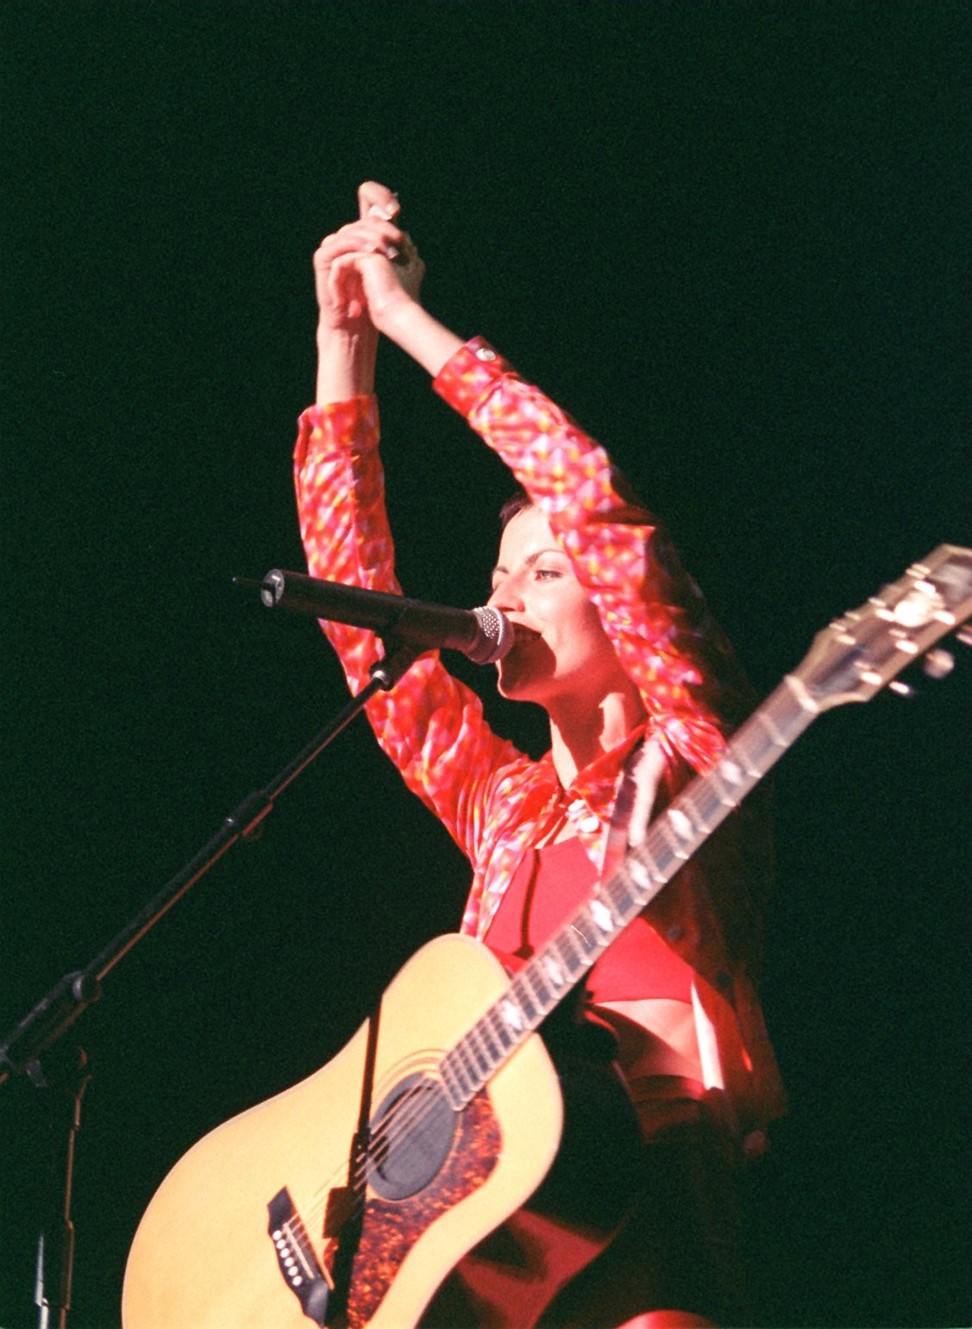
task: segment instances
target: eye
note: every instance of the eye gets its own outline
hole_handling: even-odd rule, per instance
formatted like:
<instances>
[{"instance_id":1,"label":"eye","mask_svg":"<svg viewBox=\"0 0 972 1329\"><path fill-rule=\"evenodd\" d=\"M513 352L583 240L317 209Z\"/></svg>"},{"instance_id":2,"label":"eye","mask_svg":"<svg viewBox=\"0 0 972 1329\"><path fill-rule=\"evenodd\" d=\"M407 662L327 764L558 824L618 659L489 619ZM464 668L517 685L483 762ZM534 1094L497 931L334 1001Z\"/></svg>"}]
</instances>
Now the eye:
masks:
<instances>
[{"instance_id":1,"label":"eye","mask_svg":"<svg viewBox=\"0 0 972 1329\"><path fill-rule=\"evenodd\" d=\"M552 568L535 568L535 578L539 580L558 579L564 575L560 569Z\"/></svg>"}]
</instances>

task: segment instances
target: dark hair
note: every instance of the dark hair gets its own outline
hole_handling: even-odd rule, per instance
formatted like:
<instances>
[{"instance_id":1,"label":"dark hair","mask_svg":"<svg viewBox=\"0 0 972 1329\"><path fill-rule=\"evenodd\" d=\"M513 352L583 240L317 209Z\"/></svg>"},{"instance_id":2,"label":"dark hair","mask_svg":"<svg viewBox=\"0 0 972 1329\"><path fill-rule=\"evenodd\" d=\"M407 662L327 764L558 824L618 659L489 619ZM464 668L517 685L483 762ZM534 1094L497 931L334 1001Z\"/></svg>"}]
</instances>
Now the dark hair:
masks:
<instances>
[{"instance_id":1,"label":"dark hair","mask_svg":"<svg viewBox=\"0 0 972 1329\"><path fill-rule=\"evenodd\" d=\"M500 531L504 531L512 519L521 512L533 506L533 502L523 487L518 487L514 493L502 506L499 512Z\"/></svg>"}]
</instances>

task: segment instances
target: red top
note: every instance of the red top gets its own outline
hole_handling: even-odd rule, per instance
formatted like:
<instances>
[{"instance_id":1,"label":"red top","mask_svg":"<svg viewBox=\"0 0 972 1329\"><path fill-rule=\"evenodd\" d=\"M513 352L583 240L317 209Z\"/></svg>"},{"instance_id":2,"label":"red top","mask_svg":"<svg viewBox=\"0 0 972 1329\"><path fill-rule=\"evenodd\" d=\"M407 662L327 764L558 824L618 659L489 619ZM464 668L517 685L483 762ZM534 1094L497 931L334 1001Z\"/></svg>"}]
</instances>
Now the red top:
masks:
<instances>
[{"instance_id":1,"label":"red top","mask_svg":"<svg viewBox=\"0 0 972 1329\"><path fill-rule=\"evenodd\" d=\"M578 839L572 837L525 853L502 899L484 939L487 946L516 972L592 895L598 874ZM592 1003L659 998L691 1002L691 967L667 946L642 916L630 923L588 973L586 985Z\"/></svg>"}]
</instances>

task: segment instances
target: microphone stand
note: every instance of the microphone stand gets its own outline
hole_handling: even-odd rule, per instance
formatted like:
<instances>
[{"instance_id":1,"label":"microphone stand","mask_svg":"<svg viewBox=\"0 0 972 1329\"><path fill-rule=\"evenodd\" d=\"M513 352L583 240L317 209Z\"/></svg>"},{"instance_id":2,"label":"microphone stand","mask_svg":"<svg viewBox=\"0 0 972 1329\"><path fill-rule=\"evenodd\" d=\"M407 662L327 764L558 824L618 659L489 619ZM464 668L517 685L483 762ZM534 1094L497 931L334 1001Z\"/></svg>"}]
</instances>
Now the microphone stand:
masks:
<instances>
[{"instance_id":1,"label":"microphone stand","mask_svg":"<svg viewBox=\"0 0 972 1329\"><path fill-rule=\"evenodd\" d=\"M377 690L391 690L422 651L400 641L392 633L383 639L388 654L370 667L371 681L337 713L266 786L249 794L221 823L215 834L202 847L85 968L67 973L17 1024L0 1047L0 1085L23 1074L37 1087L66 1097L70 1114L59 1177L55 1179L49 1222L39 1236L34 1300L39 1309L38 1329L66 1329L72 1289L75 1237L71 1206L75 1143L80 1124L81 1102L92 1075L87 1053L79 1045L68 1055L49 1056L60 1039L102 994L102 980L160 919L237 842L251 838L273 808L275 799L301 774L362 709Z\"/></svg>"}]
</instances>

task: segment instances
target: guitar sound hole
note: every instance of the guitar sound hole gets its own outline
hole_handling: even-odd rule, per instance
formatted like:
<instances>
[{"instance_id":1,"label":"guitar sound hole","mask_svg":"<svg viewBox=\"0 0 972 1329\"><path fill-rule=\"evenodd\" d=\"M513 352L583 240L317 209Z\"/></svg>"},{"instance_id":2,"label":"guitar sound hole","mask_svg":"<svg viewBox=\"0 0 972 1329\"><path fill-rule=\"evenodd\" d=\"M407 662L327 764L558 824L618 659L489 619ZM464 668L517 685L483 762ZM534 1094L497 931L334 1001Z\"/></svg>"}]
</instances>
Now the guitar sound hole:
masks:
<instances>
[{"instance_id":1,"label":"guitar sound hole","mask_svg":"<svg viewBox=\"0 0 972 1329\"><path fill-rule=\"evenodd\" d=\"M373 1189L387 1200L403 1200L422 1190L437 1176L452 1146L456 1128L455 1114L440 1084L417 1074L402 1080L383 1100L371 1123L371 1145L369 1149L368 1180Z\"/></svg>"}]
</instances>

